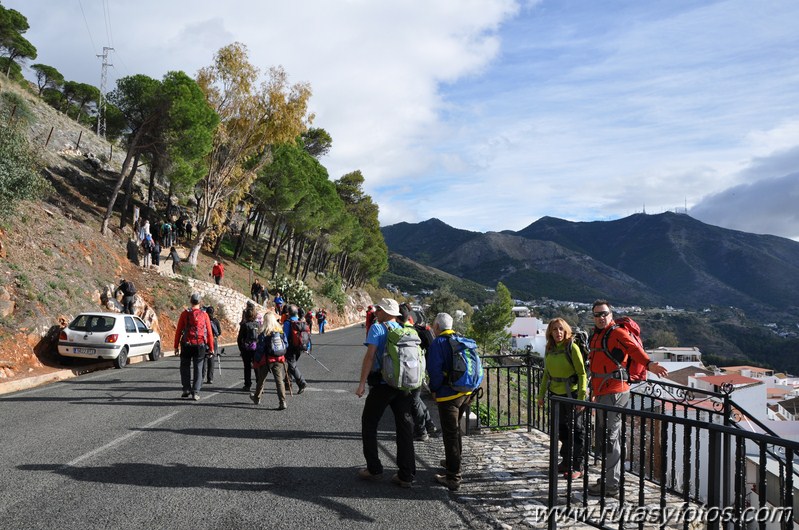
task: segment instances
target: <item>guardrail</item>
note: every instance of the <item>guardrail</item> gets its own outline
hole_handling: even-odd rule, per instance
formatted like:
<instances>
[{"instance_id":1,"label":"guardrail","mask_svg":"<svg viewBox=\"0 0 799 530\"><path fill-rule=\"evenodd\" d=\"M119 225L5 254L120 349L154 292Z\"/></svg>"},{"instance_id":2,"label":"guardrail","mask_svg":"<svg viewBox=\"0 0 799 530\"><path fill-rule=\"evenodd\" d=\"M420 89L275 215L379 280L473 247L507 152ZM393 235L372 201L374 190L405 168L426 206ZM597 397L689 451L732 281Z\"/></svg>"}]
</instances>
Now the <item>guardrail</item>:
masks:
<instances>
[{"instance_id":1,"label":"guardrail","mask_svg":"<svg viewBox=\"0 0 799 530\"><path fill-rule=\"evenodd\" d=\"M623 467L638 478L640 491L644 480L653 481L665 493L708 507L727 507L724 517L736 527L743 525L752 505L793 508L794 484L799 485L799 474L794 465L794 455L799 447L793 442L781 439L764 424L731 399L732 387L724 387L722 393L690 388L665 381L649 381L633 386L628 407L624 409L623 436ZM552 397L542 408L535 406L535 397L539 389L543 372L538 356L525 351L510 354L483 356L485 375L483 386L472 405L478 417L477 429L528 428L551 433L551 422L559 409L552 404L567 398ZM596 415L609 407L593 403L579 402L588 406L585 419L586 438L593 442L584 444L587 457L601 460L601 448L594 435ZM550 449L554 455L550 462L550 473L557 475L557 437L553 437ZM763 432L754 433L739 426L744 418ZM586 522L602 527L600 523L589 518ZM567 490L570 496L574 485L569 481ZM799 514L799 505L788 520ZM760 528L766 530L766 523L757 522ZM683 515L684 528L688 528L688 522ZM587 488L587 473L582 478ZM781 523L785 529L792 523Z\"/></svg>"}]
</instances>

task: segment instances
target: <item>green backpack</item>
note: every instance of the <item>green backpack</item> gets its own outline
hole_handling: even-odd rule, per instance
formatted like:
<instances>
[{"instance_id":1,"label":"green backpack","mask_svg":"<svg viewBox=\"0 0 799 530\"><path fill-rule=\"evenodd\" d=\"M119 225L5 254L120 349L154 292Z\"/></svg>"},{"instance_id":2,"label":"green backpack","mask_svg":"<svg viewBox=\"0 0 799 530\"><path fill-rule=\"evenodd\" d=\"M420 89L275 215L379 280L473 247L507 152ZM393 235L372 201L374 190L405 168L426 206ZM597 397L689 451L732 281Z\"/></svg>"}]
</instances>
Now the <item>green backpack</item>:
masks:
<instances>
[{"instance_id":1,"label":"green backpack","mask_svg":"<svg viewBox=\"0 0 799 530\"><path fill-rule=\"evenodd\" d=\"M426 369L425 358L420 347L421 340L412 325L396 328L391 328L384 324L387 332L387 339L381 362L381 374L386 383L393 388L405 391L410 391L420 388L423 383Z\"/></svg>"}]
</instances>

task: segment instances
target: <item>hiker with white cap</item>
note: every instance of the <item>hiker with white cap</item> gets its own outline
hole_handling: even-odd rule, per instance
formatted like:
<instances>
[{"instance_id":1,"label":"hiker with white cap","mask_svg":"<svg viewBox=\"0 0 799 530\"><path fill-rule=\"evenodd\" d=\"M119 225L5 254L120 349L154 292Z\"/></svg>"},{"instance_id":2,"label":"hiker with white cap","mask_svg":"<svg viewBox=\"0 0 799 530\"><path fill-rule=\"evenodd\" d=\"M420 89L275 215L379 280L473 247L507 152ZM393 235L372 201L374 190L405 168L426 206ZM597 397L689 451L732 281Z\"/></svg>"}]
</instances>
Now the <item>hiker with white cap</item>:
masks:
<instances>
[{"instance_id":1,"label":"hiker with white cap","mask_svg":"<svg viewBox=\"0 0 799 530\"><path fill-rule=\"evenodd\" d=\"M383 298L375 307L376 322L371 326L364 344L367 348L362 363L359 385L355 393L359 397L365 395L367 383L369 390L362 415L362 441L367 467L358 471L358 477L364 480L377 480L383 477L383 468L379 455L377 436L378 425L386 408L390 406L395 419L398 473L392 477L392 483L402 487L411 487L415 477L415 456L413 442L413 422L411 412L413 399L410 392L391 387L386 383L381 374L381 361L387 342L388 330L401 327L396 318L400 316L399 305L395 299Z\"/></svg>"}]
</instances>

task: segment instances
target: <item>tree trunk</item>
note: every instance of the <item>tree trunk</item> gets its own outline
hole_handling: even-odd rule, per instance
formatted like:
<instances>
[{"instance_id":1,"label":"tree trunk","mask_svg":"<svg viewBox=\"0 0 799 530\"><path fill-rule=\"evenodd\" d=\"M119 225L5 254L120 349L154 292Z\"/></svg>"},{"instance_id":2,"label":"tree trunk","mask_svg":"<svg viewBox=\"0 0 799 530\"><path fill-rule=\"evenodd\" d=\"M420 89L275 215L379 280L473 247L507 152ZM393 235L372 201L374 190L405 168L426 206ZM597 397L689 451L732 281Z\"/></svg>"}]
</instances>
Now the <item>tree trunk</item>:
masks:
<instances>
[{"instance_id":1,"label":"tree trunk","mask_svg":"<svg viewBox=\"0 0 799 530\"><path fill-rule=\"evenodd\" d=\"M270 236L268 242L264 251L264 254L261 262L260 269L262 271L264 270L268 255L274 243L282 217L281 215L277 215L270 231Z\"/></svg>"},{"instance_id":2,"label":"tree trunk","mask_svg":"<svg viewBox=\"0 0 799 530\"><path fill-rule=\"evenodd\" d=\"M120 221L120 227L121 229L125 227L127 223L129 210L132 206L134 201L132 197L133 183L138 166L140 156L138 152L134 157L131 171L125 182L125 194L121 210Z\"/></svg>"},{"instance_id":3,"label":"tree trunk","mask_svg":"<svg viewBox=\"0 0 799 530\"><path fill-rule=\"evenodd\" d=\"M293 234L293 229L286 228L284 235L281 238L275 250L275 256L273 261L272 270L272 278L276 277L282 248L290 239Z\"/></svg>"},{"instance_id":4,"label":"tree trunk","mask_svg":"<svg viewBox=\"0 0 799 530\"><path fill-rule=\"evenodd\" d=\"M310 268L311 263L314 259L316 251L318 244L318 238L314 240L305 263L301 277L301 281L305 282Z\"/></svg>"},{"instance_id":5,"label":"tree trunk","mask_svg":"<svg viewBox=\"0 0 799 530\"><path fill-rule=\"evenodd\" d=\"M152 163L150 169L150 177L148 187L148 197L147 201L148 215L152 216L155 212L154 203L154 195L155 179L157 171L155 163Z\"/></svg>"},{"instance_id":6,"label":"tree trunk","mask_svg":"<svg viewBox=\"0 0 799 530\"><path fill-rule=\"evenodd\" d=\"M101 234L107 234L109 221L113 213L113 208L124 180L128 168L131 160L136 150L141 137L143 128L140 128L135 134L127 153L117 181L111 195L101 226Z\"/></svg>"}]
</instances>

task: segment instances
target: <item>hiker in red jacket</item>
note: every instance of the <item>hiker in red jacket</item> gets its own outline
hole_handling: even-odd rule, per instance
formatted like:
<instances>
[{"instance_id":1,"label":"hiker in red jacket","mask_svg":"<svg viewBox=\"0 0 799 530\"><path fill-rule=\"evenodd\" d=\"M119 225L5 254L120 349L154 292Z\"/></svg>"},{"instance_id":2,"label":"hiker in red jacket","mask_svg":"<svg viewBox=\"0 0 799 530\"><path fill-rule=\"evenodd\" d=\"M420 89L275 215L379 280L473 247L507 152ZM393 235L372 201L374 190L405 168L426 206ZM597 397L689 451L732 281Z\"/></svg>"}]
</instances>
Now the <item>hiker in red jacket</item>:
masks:
<instances>
[{"instance_id":1,"label":"hiker in red jacket","mask_svg":"<svg viewBox=\"0 0 799 530\"><path fill-rule=\"evenodd\" d=\"M215 261L212 270L211 274L213 277L216 284L219 286L224 275L224 265L220 262Z\"/></svg>"},{"instance_id":2,"label":"hiker in red jacket","mask_svg":"<svg viewBox=\"0 0 799 530\"><path fill-rule=\"evenodd\" d=\"M174 350L180 354L180 371L183 393L181 397L186 398L190 397L196 401L200 399L199 394L203 381L202 372L206 354L214 355L214 340L211 323L208 314L200 308L200 293L194 293L190 296L191 307L182 312L179 318L174 340ZM193 379L191 370L193 364Z\"/></svg>"},{"instance_id":3,"label":"hiker in red jacket","mask_svg":"<svg viewBox=\"0 0 799 530\"><path fill-rule=\"evenodd\" d=\"M656 375L663 376L668 375L668 370L657 362L651 361L639 343L633 339L628 331L615 325L610 305L606 300L596 300L593 305L592 310L595 326L590 341L590 362L592 394L592 400L597 403L624 408L628 405L630 387L626 373L619 365L626 366L628 355ZM618 497L621 466L620 458L621 454L620 443L621 414L613 412L607 412L607 425L602 423L603 414L598 414L597 433L604 432L606 437L606 451L604 465L606 471L605 496ZM602 483L598 481L588 486L588 494L597 496L601 495ZM607 352L603 350L603 337L608 333ZM617 356L619 363L615 362L609 354Z\"/></svg>"}]
</instances>

